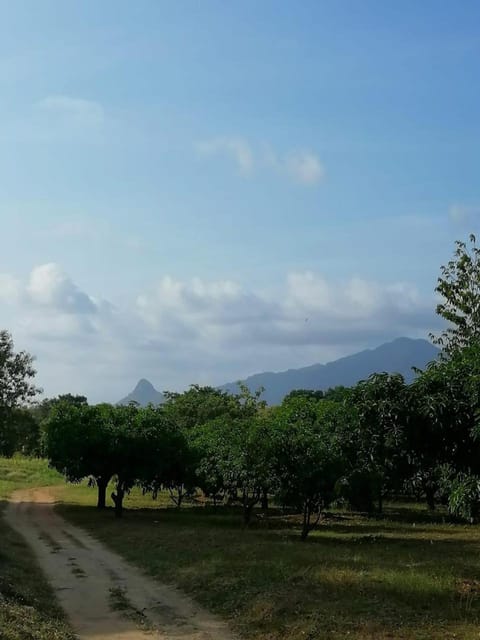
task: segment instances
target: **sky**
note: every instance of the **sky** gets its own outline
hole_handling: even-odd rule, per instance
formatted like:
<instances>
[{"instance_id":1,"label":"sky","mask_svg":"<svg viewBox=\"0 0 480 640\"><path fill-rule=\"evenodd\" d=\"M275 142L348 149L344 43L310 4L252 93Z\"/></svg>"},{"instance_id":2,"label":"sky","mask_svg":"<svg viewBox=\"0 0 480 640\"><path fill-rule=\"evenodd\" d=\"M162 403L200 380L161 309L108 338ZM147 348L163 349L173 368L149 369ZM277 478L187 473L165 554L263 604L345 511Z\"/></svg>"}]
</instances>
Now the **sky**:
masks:
<instances>
[{"instance_id":1,"label":"sky","mask_svg":"<svg viewBox=\"0 0 480 640\"><path fill-rule=\"evenodd\" d=\"M159 390L182 390L192 383L217 385L263 370L281 370L330 360L402 336L425 337L438 328L434 287L442 265L450 259L456 241L479 229L480 213L480 3L473 1L416 2L289 0L195 1L131 0L0 0L0 327L11 331L16 347L36 355L37 381L48 396L69 392L86 394L91 401L116 401L128 393L140 377L148 378Z\"/></svg>"}]
</instances>

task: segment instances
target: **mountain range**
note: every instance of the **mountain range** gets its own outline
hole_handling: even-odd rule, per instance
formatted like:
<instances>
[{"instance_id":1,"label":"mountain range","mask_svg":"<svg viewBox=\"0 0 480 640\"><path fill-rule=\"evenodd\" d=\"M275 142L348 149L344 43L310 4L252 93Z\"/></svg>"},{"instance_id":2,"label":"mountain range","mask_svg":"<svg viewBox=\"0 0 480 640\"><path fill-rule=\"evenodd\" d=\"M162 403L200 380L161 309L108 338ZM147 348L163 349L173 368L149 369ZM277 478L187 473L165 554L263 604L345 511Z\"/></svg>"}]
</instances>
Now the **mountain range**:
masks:
<instances>
[{"instance_id":1,"label":"mountain range","mask_svg":"<svg viewBox=\"0 0 480 640\"><path fill-rule=\"evenodd\" d=\"M252 392L263 386L265 391L262 397L270 404L278 404L292 389L307 389L322 390L341 385L349 387L375 373L385 372L402 374L408 383L415 377L411 367L424 368L427 363L435 359L440 351L428 341L421 339L400 338L373 349L368 349L325 364L316 364L306 367L276 373L272 372L258 373L247 378L243 381ZM220 388L233 393L238 390L238 383L228 383Z\"/></svg>"},{"instance_id":2,"label":"mountain range","mask_svg":"<svg viewBox=\"0 0 480 640\"><path fill-rule=\"evenodd\" d=\"M423 368L438 356L439 349L426 340L406 338L399 338L373 349L368 349L325 364L316 364L306 367L279 372L269 372L257 373L242 380L252 392L263 386L265 390L262 397L271 405L279 404L285 395L294 389L303 389L324 390L338 385L351 386L377 372L400 373L408 383L414 378L413 367ZM144 407L147 403L160 404L164 399L163 394L157 391L150 382L142 378L131 393L118 404L126 404L134 400ZM232 382L218 388L235 394L238 390L238 382Z\"/></svg>"}]
</instances>

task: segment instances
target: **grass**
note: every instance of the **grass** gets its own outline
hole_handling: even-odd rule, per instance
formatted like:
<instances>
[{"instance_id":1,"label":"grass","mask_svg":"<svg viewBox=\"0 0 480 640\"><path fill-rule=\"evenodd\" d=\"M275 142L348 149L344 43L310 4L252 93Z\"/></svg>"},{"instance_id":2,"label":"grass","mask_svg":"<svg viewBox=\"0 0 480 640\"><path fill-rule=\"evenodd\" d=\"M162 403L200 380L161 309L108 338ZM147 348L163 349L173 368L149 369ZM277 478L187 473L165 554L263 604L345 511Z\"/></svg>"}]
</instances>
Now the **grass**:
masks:
<instances>
[{"instance_id":1,"label":"grass","mask_svg":"<svg viewBox=\"0 0 480 640\"><path fill-rule=\"evenodd\" d=\"M299 523L295 518L272 517L268 523L258 521L250 530L241 530L239 513L234 510L188 507L181 510L156 506L149 499L136 492L129 498L132 511L126 511L123 521L116 521L110 509L102 513L85 504L94 502L94 495L73 487L63 490L62 514L91 533L160 581L176 584L207 608L228 619L244 637L258 640L339 639L471 640L480 638L480 527L445 523L441 515L436 519L418 505L389 505L384 520L370 520L354 514L339 513L325 520L306 543L298 541Z\"/></svg>"},{"instance_id":2,"label":"grass","mask_svg":"<svg viewBox=\"0 0 480 640\"><path fill-rule=\"evenodd\" d=\"M15 490L33 487L54 485L63 483L63 477L55 471L49 468L47 463L44 459L30 458L26 458L22 456L16 456L12 458L4 458L0 457L0 501L5 499Z\"/></svg>"},{"instance_id":3,"label":"grass","mask_svg":"<svg viewBox=\"0 0 480 640\"><path fill-rule=\"evenodd\" d=\"M54 594L40 570L31 551L19 536L0 518L0 640L73 640L74 637L55 598ZM59 475L49 470L45 461L18 457L11 459L0 458L0 500L5 500L13 490L57 483L62 480Z\"/></svg>"},{"instance_id":4,"label":"grass","mask_svg":"<svg viewBox=\"0 0 480 640\"><path fill-rule=\"evenodd\" d=\"M306 543L299 542L299 521L276 514L266 522L258 520L248 531L240 527L240 514L234 509L218 509L188 506L180 510L169 508L169 496L161 496L157 502L135 490L126 500L127 510L123 521L116 521L111 509L99 513L94 507L96 491L83 485L65 485L58 490L61 513L159 580L177 585L210 610L230 620L233 627L250 640L344 639L361 640L480 640L480 527L448 523L441 513L433 517L421 505L389 504L383 520L370 520L355 514L337 513L326 519ZM0 606L0 640L65 640L71 637L51 594L25 546L0 521L1 550L0 557L0 592L5 594ZM0 496L19 486L58 484L60 478L39 461L0 461ZM112 593L112 606L131 616L131 608L120 593Z\"/></svg>"}]
</instances>

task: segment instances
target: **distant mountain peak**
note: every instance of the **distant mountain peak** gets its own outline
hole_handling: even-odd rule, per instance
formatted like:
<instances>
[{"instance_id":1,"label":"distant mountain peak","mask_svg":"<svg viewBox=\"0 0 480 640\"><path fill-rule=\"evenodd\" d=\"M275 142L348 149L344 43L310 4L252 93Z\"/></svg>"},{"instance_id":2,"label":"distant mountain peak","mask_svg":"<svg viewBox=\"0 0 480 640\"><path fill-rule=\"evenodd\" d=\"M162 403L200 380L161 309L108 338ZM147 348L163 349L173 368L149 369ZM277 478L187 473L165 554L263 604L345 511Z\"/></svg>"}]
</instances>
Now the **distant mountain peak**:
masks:
<instances>
[{"instance_id":1,"label":"distant mountain peak","mask_svg":"<svg viewBox=\"0 0 480 640\"><path fill-rule=\"evenodd\" d=\"M385 372L402 374L408 383L414 378L413 367L423 368L438 356L439 350L427 340L401 337L376 347L353 354L325 364L316 364L297 369L292 369L275 373L271 372L258 373L248 377L243 381L252 392L263 386L265 391L262 397L270 404L279 404L285 395L295 389L323 390L337 386L351 386L375 373ZM239 392L237 383L228 383L220 389L233 393Z\"/></svg>"},{"instance_id":2,"label":"distant mountain peak","mask_svg":"<svg viewBox=\"0 0 480 640\"><path fill-rule=\"evenodd\" d=\"M150 404L158 405L164 403L164 397L162 393L156 390L152 383L143 377L137 383L133 391L120 401L117 403L120 405L126 405L131 402L135 402L142 406L146 406Z\"/></svg>"},{"instance_id":3,"label":"distant mountain peak","mask_svg":"<svg viewBox=\"0 0 480 640\"><path fill-rule=\"evenodd\" d=\"M138 382L134 390L156 390L151 382L144 378L143 378L138 381Z\"/></svg>"}]
</instances>

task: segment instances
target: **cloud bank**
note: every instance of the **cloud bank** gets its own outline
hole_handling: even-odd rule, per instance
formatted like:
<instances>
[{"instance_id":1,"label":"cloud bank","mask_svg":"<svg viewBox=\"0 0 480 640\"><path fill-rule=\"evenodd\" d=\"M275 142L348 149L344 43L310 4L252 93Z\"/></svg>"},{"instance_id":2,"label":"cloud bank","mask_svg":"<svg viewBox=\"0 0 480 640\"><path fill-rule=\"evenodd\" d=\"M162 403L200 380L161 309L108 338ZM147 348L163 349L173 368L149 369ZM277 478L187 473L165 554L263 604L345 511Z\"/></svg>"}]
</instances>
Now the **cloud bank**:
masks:
<instances>
[{"instance_id":1,"label":"cloud bank","mask_svg":"<svg viewBox=\"0 0 480 640\"><path fill-rule=\"evenodd\" d=\"M85 393L94 401L119 399L141 377L148 377L161 389L180 389L194 382L216 384L237 379L260 370L289 368L328 360L402 335L426 337L434 320L434 300L425 300L415 288L407 283L382 284L355 277L345 281L332 281L314 272L291 272L276 288L269 291L248 290L232 280L205 281L199 278L183 281L166 275L133 297L129 306L120 308L105 299L97 298L84 291L56 263L35 266L24 281L13 274L0 274L1 326L11 330L19 347L26 348L38 357L39 380L48 394L71 391Z\"/></svg>"}]
</instances>

